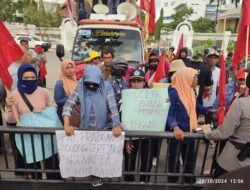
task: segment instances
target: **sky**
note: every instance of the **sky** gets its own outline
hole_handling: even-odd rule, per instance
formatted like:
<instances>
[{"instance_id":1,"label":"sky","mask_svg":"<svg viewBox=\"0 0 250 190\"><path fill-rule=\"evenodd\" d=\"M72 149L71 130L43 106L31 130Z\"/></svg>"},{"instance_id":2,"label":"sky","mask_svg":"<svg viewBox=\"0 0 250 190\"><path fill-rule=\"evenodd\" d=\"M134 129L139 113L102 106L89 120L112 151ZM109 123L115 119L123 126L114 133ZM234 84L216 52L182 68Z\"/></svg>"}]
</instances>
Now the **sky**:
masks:
<instances>
[{"instance_id":1,"label":"sky","mask_svg":"<svg viewBox=\"0 0 250 190\"><path fill-rule=\"evenodd\" d=\"M161 0L155 0L156 6L156 18L158 18L160 14L161 4Z\"/></svg>"}]
</instances>

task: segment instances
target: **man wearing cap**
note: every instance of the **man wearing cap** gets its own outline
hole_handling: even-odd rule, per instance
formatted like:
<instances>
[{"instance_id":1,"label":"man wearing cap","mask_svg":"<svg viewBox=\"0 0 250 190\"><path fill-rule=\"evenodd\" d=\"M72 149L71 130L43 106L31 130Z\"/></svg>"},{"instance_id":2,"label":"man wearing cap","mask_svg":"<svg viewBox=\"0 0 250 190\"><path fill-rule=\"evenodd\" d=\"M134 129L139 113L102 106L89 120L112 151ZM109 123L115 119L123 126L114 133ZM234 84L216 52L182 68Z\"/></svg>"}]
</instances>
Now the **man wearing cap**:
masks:
<instances>
[{"instance_id":1,"label":"man wearing cap","mask_svg":"<svg viewBox=\"0 0 250 190\"><path fill-rule=\"evenodd\" d=\"M208 89L213 85L212 76L212 72L208 65L203 64L203 57L202 55L198 53L197 55L194 55L191 61L187 66L192 68L198 71L198 78L199 92L197 98L199 104L203 105L203 102L202 95L204 91L204 89Z\"/></svg>"},{"instance_id":2,"label":"man wearing cap","mask_svg":"<svg viewBox=\"0 0 250 190\"><path fill-rule=\"evenodd\" d=\"M121 104L120 102L122 93L121 95L121 93L123 89L127 89L128 88L128 84L124 76L126 75L127 67L128 69L128 64L125 59L121 58L122 57L118 57L114 59L113 58L111 70L111 74L109 78L106 80L108 81L112 84L114 91L116 100L118 107L118 111L119 109Z\"/></svg>"},{"instance_id":3,"label":"man wearing cap","mask_svg":"<svg viewBox=\"0 0 250 190\"><path fill-rule=\"evenodd\" d=\"M98 52L96 51L92 51L89 53L89 57L83 60L86 62L90 62L90 64L95 65L99 67L101 66L102 62L101 63L101 58Z\"/></svg>"},{"instance_id":4,"label":"man wearing cap","mask_svg":"<svg viewBox=\"0 0 250 190\"><path fill-rule=\"evenodd\" d=\"M212 77L213 83L210 94L206 93L204 94L203 92L203 104L205 107L209 107L213 106L214 102L215 102L219 85L220 75L220 69L217 67L215 66L218 64L219 60L219 53L216 51L212 49L213 50L210 50L207 56L207 63L210 68L212 72ZM212 116L212 114L209 114L205 116L205 123L209 123L211 124L213 119Z\"/></svg>"}]
</instances>

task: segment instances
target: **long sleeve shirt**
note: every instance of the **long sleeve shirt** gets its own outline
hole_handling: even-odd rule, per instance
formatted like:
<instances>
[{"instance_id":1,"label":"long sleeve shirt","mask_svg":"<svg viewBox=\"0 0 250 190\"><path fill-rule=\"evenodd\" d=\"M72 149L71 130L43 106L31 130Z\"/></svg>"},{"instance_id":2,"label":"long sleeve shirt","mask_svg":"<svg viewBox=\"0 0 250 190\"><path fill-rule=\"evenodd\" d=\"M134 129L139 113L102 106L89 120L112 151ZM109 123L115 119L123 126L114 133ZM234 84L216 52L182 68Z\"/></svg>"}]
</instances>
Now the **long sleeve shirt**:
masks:
<instances>
[{"instance_id":1,"label":"long sleeve shirt","mask_svg":"<svg viewBox=\"0 0 250 190\"><path fill-rule=\"evenodd\" d=\"M116 101L114 93L111 89L109 92L108 90L107 101L107 105L111 113L111 115L110 115L113 122L112 125L114 127L118 125L120 125L120 120L119 113L118 113ZM71 115L73 106L74 106L79 99L78 94L79 93L75 90L68 99L64 106L63 110L63 114L61 115L65 116L65 115L70 117ZM105 114L104 112L103 114Z\"/></svg>"},{"instance_id":2,"label":"long sleeve shirt","mask_svg":"<svg viewBox=\"0 0 250 190\"><path fill-rule=\"evenodd\" d=\"M173 128L177 126L182 130L185 132L190 132L190 127L189 122L190 124L190 119L186 110L179 97L178 93L175 89L170 86L168 92L169 92L169 96L171 103L168 114L167 122L168 130L173 130ZM206 114L209 110L209 108L204 107L196 102L196 111L201 114Z\"/></svg>"}]
</instances>

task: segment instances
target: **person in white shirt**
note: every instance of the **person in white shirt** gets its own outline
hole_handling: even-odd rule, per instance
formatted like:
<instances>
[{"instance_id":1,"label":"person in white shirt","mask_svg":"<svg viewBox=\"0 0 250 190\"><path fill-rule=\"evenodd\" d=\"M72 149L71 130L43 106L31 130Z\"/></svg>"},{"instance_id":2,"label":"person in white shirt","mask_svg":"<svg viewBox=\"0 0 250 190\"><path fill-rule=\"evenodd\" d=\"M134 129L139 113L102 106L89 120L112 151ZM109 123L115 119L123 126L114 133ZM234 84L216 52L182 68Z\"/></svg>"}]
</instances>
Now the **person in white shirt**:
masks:
<instances>
[{"instance_id":1,"label":"person in white shirt","mask_svg":"<svg viewBox=\"0 0 250 190\"><path fill-rule=\"evenodd\" d=\"M213 106L214 102L215 102L219 85L220 75L220 69L217 67L215 66L218 64L219 60L219 54L218 52L214 50L210 50L210 51L207 55L207 63L211 69L212 73L212 77L213 83L210 94L207 97L203 98L203 105L204 107L208 107ZM212 114L207 114L205 118L205 123L207 123L211 124L212 122Z\"/></svg>"}]
</instances>

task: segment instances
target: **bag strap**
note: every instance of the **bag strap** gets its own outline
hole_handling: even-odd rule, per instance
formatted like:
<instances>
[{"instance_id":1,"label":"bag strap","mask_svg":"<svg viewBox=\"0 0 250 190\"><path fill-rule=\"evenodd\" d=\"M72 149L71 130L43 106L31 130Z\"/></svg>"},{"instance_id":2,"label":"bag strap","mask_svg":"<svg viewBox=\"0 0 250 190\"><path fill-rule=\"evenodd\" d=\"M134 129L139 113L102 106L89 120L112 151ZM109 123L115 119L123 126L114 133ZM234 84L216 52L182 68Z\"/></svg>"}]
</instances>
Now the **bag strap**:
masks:
<instances>
[{"instance_id":1,"label":"bag strap","mask_svg":"<svg viewBox=\"0 0 250 190\"><path fill-rule=\"evenodd\" d=\"M30 110L32 113L34 108L32 105L25 95L24 93L20 92L19 91L20 94L27 106Z\"/></svg>"}]
</instances>

